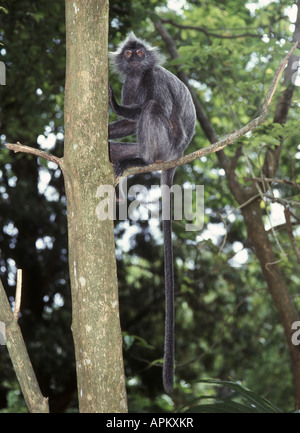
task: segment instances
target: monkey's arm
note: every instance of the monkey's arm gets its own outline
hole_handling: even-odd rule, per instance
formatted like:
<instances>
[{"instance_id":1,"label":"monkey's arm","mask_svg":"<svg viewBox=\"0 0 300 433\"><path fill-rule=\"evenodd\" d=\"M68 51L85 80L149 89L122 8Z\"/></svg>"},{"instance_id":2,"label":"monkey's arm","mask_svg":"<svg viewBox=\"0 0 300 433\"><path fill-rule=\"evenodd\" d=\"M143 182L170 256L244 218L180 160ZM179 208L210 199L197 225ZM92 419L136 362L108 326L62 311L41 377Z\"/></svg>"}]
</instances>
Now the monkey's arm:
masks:
<instances>
[{"instance_id":1,"label":"monkey's arm","mask_svg":"<svg viewBox=\"0 0 300 433\"><path fill-rule=\"evenodd\" d=\"M108 88L109 92L109 98L111 107L114 113L123 118L131 120L137 120L139 117L141 113L142 109L142 107L137 105L127 106L122 106L118 104L115 98L113 90L110 83L109 84Z\"/></svg>"}]
</instances>

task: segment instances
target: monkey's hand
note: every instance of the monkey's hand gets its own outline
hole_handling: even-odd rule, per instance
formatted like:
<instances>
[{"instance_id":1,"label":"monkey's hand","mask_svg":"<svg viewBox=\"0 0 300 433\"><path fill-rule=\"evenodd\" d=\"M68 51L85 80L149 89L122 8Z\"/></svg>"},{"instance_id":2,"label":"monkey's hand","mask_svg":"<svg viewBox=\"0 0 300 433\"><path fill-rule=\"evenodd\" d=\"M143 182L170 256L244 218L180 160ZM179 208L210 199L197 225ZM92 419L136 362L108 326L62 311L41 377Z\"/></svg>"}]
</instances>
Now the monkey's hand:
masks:
<instances>
[{"instance_id":1,"label":"monkey's hand","mask_svg":"<svg viewBox=\"0 0 300 433\"><path fill-rule=\"evenodd\" d=\"M119 106L115 98L114 93L112 87L110 83L108 83L108 93L110 105L112 109L115 114L119 114L117 113Z\"/></svg>"},{"instance_id":2,"label":"monkey's hand","mask_svg":"<svg viewBox=\"0 0 300 433\"><path fill-rule=\"evenodd\" d=\"M123 106L118 104L115 98L114 93L112 87L110 83L108 83L108 93L110 105L112 109L113 112L119 116L130 120L136 120L138 119L140 115L142 110L142 106L141 105L137 105Z\"/></svg>"},{"instance_id":3,"label":"monkey's hand","mask_svg":"<svg viewBox=\"0 0 300 433\"><path fill-rule=\"evenodd\" d=\"M108 92L109 100L111 100L114 94L113 91L112 87L109 81L108 84Z\"/></svg>"}]
</instances>

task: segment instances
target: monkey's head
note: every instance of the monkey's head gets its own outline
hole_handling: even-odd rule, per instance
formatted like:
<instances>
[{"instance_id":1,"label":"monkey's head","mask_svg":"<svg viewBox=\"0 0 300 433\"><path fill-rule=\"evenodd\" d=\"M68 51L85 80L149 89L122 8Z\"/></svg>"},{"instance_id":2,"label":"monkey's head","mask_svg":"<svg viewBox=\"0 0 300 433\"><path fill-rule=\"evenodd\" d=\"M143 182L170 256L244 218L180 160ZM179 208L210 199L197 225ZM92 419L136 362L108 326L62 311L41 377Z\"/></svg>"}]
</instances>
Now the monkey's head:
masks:
<instances>
[{"instance_id":1,"label":"monkey's head","mask_svg":"<svg viewBox=\"0 0 300 433\"><path fill-rule=\"evenodd\" d=\"M165 58L161 55L156 47L152 47L145 41L138 39L132 31L123 42L119 44L116 52L110 52L109 55L112 64L116 71L124 75L144 72L148 69L158 64L162 64Z\"/></svg>"}]
</instances>

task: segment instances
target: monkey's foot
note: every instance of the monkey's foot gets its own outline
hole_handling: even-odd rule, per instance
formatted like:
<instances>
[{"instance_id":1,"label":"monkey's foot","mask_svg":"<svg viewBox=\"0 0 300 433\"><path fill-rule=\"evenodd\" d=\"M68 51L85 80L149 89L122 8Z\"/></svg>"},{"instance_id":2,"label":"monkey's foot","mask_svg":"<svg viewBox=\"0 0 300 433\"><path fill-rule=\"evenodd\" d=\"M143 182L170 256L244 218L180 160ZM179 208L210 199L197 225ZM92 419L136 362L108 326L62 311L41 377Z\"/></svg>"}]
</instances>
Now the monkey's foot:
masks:
<instances>
[{"instance_id":1,"label":"monkey's foot","mask_svg":"<svg viewBox=\"0 0 300 433\"><path fill-rule=\"evenodd\" d=\"M114 165L115 178L121 176L126 169L133 167L144 166L149 165L141 158L134 158L132 159L128 159L117 161Z\"/></svg>"}]
</instances>

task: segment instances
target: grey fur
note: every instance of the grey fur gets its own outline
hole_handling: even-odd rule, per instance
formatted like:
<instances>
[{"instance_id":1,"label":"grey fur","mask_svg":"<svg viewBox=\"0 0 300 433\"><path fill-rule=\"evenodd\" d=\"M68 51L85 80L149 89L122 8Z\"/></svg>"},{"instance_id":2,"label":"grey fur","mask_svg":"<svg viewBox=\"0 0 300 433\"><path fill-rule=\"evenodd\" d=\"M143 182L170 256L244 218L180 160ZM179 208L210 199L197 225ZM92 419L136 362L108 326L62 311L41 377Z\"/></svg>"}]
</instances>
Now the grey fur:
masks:
<instances>
[{"instance_id":1,"label":"grey fur","mask_svg":"<svg viewBox=\"0 0 300 433\"><path fill-rule=\"evenodd\" d=\"M125 40L119 44L115 52L109 52L109 56L110 62L112 69L123 77L124 77L125 73L123 67L124 66L123 59L123 53L125 48L131 44L137 42L145 47L150 57L153 64L158 64L162 65L165 61L165 57L160 53L158 47L153 47L146 41L141 39L137 39L134 32L130 32L127 36Z\"/></svg>"},{"instance_id":2,"label":"grey fur","mask_svg":"<svg viewBox=\"0 0 300 433\"><path fill-rule=\"evenodd\" d=\"M110 53L110 58L116 71L121 75L124 81L122 89L122 106L117 103L112 89L109 84L109 97L112 110L123 119L109 124L109 139L116 139L122 138L137 133L137 143L124 143L110 141L110 156L114 166L116 176L120 176L127 168L152 164L157 161L168 161L180 158L193 137L196 117L194 105L190 93L184 84L173 74L160 65L164 59L156 48L151 47L147 42L137 39L132 31L119 46L115 53ZM164 236L166 314L163 378L164 386L167 392L172 392L174 380L174 282L171 219L163 220ZM171 187L175 170L174 168L162 172L161 184ZM171 194L163 194L162 201L171 207ZM124 54L129 51L129 55Z\"/></svg>"}]
</instances>

